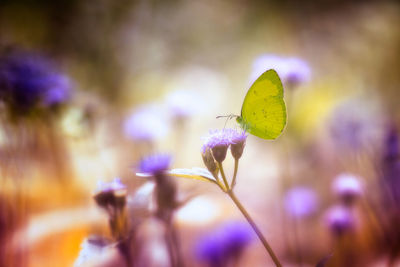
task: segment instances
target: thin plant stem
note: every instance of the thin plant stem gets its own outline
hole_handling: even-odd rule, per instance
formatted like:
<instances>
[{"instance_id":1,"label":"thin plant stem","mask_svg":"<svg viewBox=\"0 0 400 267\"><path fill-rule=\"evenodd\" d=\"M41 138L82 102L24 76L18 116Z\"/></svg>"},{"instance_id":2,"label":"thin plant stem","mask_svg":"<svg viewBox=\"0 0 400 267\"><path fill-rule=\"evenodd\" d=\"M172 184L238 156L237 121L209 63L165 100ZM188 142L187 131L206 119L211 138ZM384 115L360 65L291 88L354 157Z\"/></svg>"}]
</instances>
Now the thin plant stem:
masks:
<instances>
[{"instance_id":1,"label":"thin plant stem","mask_svg":"<svg viewBox=\"0 0 400 267\"><path fill-rule=\"evenodd\" d=\"M282 265L275 254L271 247L263 235L260 230L251 217L247 211L243 206L236 196L232 190L228 190L227 193L242 213L255 232L265 248L271 257L273 261L277 267L282 267Z\"/></svg>"},{"instance_id":2,"label":"thin plant stem","mask_svg":"<svg viewBox=\"0 0 400 267\"><path fill-rule=\"evenodd\" d=\"M238 159L235 159L234 168L234 172L233 177L231 183L231 189L233 189L236 183L236 178L238 169L239 161Z\"/></svg>"},{"instance_id":3,"label":"thin plant stem","mask_svg":"<svg viewBox=\"0 0 400 267\"><path fill-rule=\"evenodd\" d=\"M222 178L226 188L226 191L227 193L230 189L229 184L226 178L223 168L222 163L218 162L217 162Z\"/></svg>"}]
</instances>

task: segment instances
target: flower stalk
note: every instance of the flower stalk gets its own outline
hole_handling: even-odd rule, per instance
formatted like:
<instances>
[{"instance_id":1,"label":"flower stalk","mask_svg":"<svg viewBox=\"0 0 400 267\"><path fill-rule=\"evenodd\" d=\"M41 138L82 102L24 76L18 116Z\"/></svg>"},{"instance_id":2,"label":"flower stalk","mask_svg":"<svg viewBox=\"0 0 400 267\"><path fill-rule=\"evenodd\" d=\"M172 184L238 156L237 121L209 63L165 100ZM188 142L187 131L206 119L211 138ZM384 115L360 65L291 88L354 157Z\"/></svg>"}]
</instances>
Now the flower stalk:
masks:
<instances>
[{"instance_id":1,"label":"flower stalk","mask_svg":"<svg viewBox=\"0 0 400 267\"><path fill-rule=\"evenodd\" d=\"M244 216L248 222L267 251L271 257L274 263L277 267L281 267L282 265L264 236L252 218L231 189L230 189L226 192Z\"/></svg>"},{"instance_id":2,"label":"flower stalk","mask_svg":"<svg viewBox=\"0 0 400 267\"><path fill-rule=\"evenodd\" d=\"M222 129L224 130L211 132L202 149L203 160L207 168L215 178L215 182L220 188L224 192L229 196L246 219L269 254L277 267L281 267L282 265L264 236L252 218L233 192L233 189L236 183L236 179L238 170L239 160L242 155L247 135L244 132L240 133L232 129ZM230 146L231 154L235 161L234 172L230 185L223 168L222 162L225 160L227 150ZM218 172L219 171L222 181L219 179ZM208 153L211 149L212 153Z\"/></svg>"}]
</instances>

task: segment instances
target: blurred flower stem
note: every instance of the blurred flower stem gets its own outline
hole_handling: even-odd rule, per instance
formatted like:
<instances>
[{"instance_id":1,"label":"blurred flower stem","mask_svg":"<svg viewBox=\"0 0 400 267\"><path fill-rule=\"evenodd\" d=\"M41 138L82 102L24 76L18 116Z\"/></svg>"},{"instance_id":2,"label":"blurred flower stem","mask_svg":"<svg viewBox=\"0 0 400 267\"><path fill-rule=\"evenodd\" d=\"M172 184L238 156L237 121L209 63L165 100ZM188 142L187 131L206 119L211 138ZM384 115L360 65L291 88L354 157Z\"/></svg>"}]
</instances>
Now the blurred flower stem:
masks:
<instances>
[{"instance_id":1,"label":"blurred flower stem","mask_svg":"<svg viewBox=\"0 0 400 267\"><path fill-rule=\"evenodd\" d=\"M256 234L271 257L277 267L281 267L282 265L264 236L252 218L233 192L233 188L229 186L221 163L218 163L218 166L225 185L227 190L223 190L230 197L237 207L241 212L248 222L253 229ZM224 188L220 186L222 190L223 189Z\"/></svg>"}]
</instances>

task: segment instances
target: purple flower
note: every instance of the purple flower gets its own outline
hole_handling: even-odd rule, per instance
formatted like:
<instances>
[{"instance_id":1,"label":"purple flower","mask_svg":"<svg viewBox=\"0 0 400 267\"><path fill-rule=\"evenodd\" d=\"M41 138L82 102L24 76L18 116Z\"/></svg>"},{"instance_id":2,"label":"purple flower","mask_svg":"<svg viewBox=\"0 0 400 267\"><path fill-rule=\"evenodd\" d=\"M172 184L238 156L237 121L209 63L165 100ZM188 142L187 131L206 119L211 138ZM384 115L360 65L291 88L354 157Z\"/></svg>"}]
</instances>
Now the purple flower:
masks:
<instances>
[{"instance_id":1,"label":"purple flower","mask_svg":"<svg viewBox=\"0 0 400 267\"><path fill-rule=\"evenodd\" d=\"M246 132L242 130L243 131L237 131L233 129L231 129L230 134L230 141L231 145L230 147L232 156L237 160L241 157L243 152L247 136Z\"/></svg>"},{"instance_id":2,"label":"purple flower","mask_svg":"<svg viewBox=\"0 0 400 267\"><path fill-rule=\"evenodd\" d=\"M206 262L211 266L227 266L228 263L238 258L242 253L246 247L252 240L254 235L251 229L248 225L240 222L228 222L221 226L216 230L201 238L198 242L196 248L196 254L199 259Z\"/></svg>"},{"instance_id":3,"label":"purple flower","mask_svg":"<svg viewBox=\"0 0 400 267\"><path fill-rule=\"evenodd\" d=\"M333 192L342 199L346 202L351 202L356 198L362 195L363 191L362 185L359 178L356 176L348 173L344 173L339 175L338 175L333 182L332 187Z\"/></svg>"},{"instance_id":4,"label":"purple flower","mask_svg":"<svg viewBox=\"0 0 400 267\"><path fill-rule=\"evenodd\" d=\"M318 199L315 191L307 187L300 186L291 189L286 193L284 201L286 212L292 216L297 217L304 217L309 215L313 213L317 210L318 204Z\"/></svg>"},{"instance_id":5,"label":"purple flower","mask_svg":"<svg viewBox=\"0 0 400 267\"><path fill-rule=\"evenodd\" d=\"M65 76L55 71L54 68L48 59L31 54L25 53L19 53L13 52L0 58L0 99L4 101L7 106L13 114L26 114L36 108L51 107L55 105L60 104L68 100L70 96L71 90L70 84ZM54 90L62 92L56 96Z\"/></svg>"},{"instance_id":6,"label":"purple flower","mask_svg":"<svg viewBox=\"0 0 400 267\"><path fill-rule=\"evenodd\" d=\"M291 57L287 58L275 55L269 54L263 54L256 59L253 63L253 67L251 77L251 81L255 81L262 73L269 69L275 69L279 75L283 83L294 85L309 81L311 77L311 70L308 64L304 61L298 58Z\"/></svg>"},{"instance_id":7,"label":"purple flower","mask_svg":"<svg viewBox=\"0 0 400 267\"><path fill-rule=\"evenodd\" d=\"M244 131L238 132L237 130L228 128L230 129L214 130L210 131L208 136L206 137L203 145L201 150L203 155L207 153L205 152L209 149L211 150L214 158L217 162L221 162L225 159L227 150L230 145L232 154L235 158L239 158L242 154L247 136Z\"/></svg>"},{"instance_id":8,"label":"purple flower","mask_svg":"<svg viewBox=\"0 0 400 267\"><path fill-rule=\"evenodd\" d=\"M203 155L204 154L206 153L206 150L210 149L214 158L216 161L221 163L226 157L227 150L229 146L231 143L231 130L233 129L224 129L222 130L212 130L206 138L201 150Z\"/></svg>"},{"instance_id":9,"label":"purple flower","mask_svg":"<svg viewBox=\"0 0 400 267\"><path fill-rule=\"evenodd\" d=\"M113 192L122 190L126 190L126 186L121 182L120 178L114 178L113 181L109 182L98 181L97 186L96 192Z\"/></svg>"},{"instance_id":10,"label":"purple flower","mask_svg":"<svg viewBox=\"0 0 400 267\"><path fill-rule=\"evenodd\" d=\"M243 250L250 242L253 238L253 232L249 225L244 223L238 222L229 222L224 225L222 232L223 236L223 240L225 244L224 246L226 250L233 254L237 254L243 251Z\"/></svg>"},{"instance_id":11,"label":"purple flower","mask_svg":"<svg viewBox=\"0 0 400 267\"><path fill-rule=\"evenodd\" d=\"M144 158L140 161L139 166L140 171L144 173L149 173L153 175L155 175L163 172L169 169L169 168L171 164L171 156L166 154L156 154Z\"/></svg>"},{"instance_id":12,"label":"purple flower","mask_svg":"<svg viewBox=\"0 0 400 267\"><path fill-rule=\"evenodd\" d=\"M208 148L211 149L217 146L229 146L231 142L231 130L233 129L223 129L221 130L212 130L210 131L208 136L204 138L204 142L202 148L202 153L206 153L205 152Z\"/></svg>"},{"instance_id":13,"label":"purple flower","mask_svg":"<svg viewBox=\"0 0 400 267\"><path fill-rule=\"evenodd\" d=\"M398 132L394 126L391 126L387 131L383 145L382 160L382 175L383 181L381 181L384 185L385 191L384 196L386 197L386 201L389 206L387 207L393 207L398 210L400 210L400 149ZM389 189L390 195L391 196L387 196L387 192L386 188Z\"/></svg>"},{"instance_id":14,"label":"purple flower","mask_svg":"<svg viewBox=\"0 0 400 267\"><path fill-rule=\"evenodd\" d=\"M126 186L123 184L119 178L114 178L114 180L110 182L106 182L98 181L97 188L93 197L96 202L100 207L104 208L109 211L111 207L112 208L121 208L125 206L127 190Z\"/></svg>"},{"instance_id":15,"label":"purple flower","mask_svg":"<svg viewBox=\"0 0 400 267\"><path fill-rule=\"evenodd\" d=\"M340 235L346 232L353 230L355 226L355 220L353 214L352 214L350 209L344 206L340 206L339 205L331 207L326 213L325 216L325 222L327 226L332 232L332 233L336 235Z\"/></svg>"},{"instance_id":16,"label":"purple flower","mask_svg":"<svg viewBox=\"0 0 400 267\"><path fill-rule=\"evenodd\" d=\"M354 99L343 102L335 109L330 120L330 131L334 142L338 149L351 149L355 151L359 151L372 143L376 143L382 137L381 126L382 119L379 111L374 107L374 103L371 103L355 99Z\"/></svg>"},{"instance_id":17,"label":"purple flower","mask_svg":"<svg viewBox=\"0 0 400 267\"><path fill-rule=\"evenodd\" d=\"M385 159L389 160L398 159L400 155L400 149L398 133L395 127L391 126L388 130L386 135L384 148L383 155Z\"/></svg>"},{"instance_id":18,"label":"purple flower","mask_svg":"<svg viewBox=\"0 0 400 267\"><path fill-rule=\"evenodd\" d=\"M163 137L168 133L169 129L169 121L166 115L160 108L155 105L147 105L139 108L125 120L123 127L124 132L127 137L134 140L143 141L153 141L159 139Z\"/></svg>"},{"instance_id":19,"label":"purple flower","mask_svg":"<svg viewBox=\"0 0 400 267\"><path fill-rule=\"evenodd\" d=\"M66 102L67 101L71 98L71 82L69 78L63 75L53 75L53 76L49 82L49 88L45 94L43 100L43 104L46 106L53 106L61 104Z\"/></svg>"},{"instance_id":20,"label":"purple flower","mask_svg":"<svg viewBox=\"0 0 400 267\"><path fill-rule=\"evenodd\" d=\"M194 90L180 89L181 90L176 90L168 93L166 100L167 107L175 118L187 118L197 113L201 110L200 106L202 101L198 101L203 97Z\"/></svg>"}]
</instances>

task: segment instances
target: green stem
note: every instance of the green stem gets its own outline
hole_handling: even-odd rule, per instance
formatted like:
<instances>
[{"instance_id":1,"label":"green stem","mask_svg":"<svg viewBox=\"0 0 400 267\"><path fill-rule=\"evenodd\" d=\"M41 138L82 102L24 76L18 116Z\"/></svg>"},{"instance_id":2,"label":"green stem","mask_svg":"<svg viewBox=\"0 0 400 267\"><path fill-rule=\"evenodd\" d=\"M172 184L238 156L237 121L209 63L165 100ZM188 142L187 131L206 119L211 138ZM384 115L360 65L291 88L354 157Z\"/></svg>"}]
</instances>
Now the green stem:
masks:
<instances>
[{"instance_id":1,"label":"green stem","mask_svg":"<svg viewBox=\"0 0 400 267\"><path fill-rule=\"evenodd\" d=\"M233 189L236 183L236 178L238 169L238 165L239 161L238 159L235 159L234 168L234 172L231 184L231 189Z\"/></svg>"},{"instance_id":2,"label":"green stem","mask_svg":"<svg viewBox=\"0 0 400 267\"><path fill-rule=\"evenodd\" d=\"M282 265L275 254L267 241L261 232L258 227L250 216L247 211L240 202L235 195L232 190L228 190L227 193L242 213L255 232L262 243L274 262L277 267L282 267Z\"/></svg>"},{"instance_id":3,"label":"green stem","mask_svg":"<svg viewBox=\"0 0 400 267\"><path fill-rule=\"evenodd\" d=\"M221 162L217 162L222 178L226 188L226 192L228 192L230 189L229 184L227 180L224 172L223 167Z\"/></svg>"}]
</instances>

